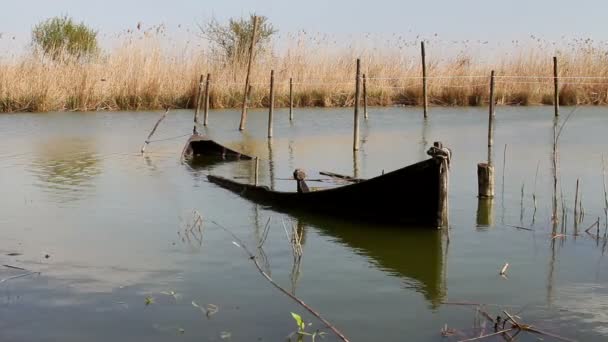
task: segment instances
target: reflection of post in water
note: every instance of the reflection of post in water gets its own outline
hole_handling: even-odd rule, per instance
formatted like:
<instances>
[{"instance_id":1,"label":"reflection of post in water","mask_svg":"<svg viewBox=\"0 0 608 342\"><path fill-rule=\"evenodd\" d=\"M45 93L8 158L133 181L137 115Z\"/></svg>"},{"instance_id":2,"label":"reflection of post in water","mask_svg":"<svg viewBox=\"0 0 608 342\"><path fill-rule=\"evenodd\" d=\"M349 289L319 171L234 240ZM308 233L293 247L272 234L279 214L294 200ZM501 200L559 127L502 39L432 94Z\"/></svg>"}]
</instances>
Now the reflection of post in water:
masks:
<instances>
[{"instance_id":1,"label":"reflection of post in water","mask_svg":"<svg viewBox=\"0 0 608 342\"><path fill-rule=\"evenodd\" d=\"M476 222L478 227L485 227L492 226L494 222L494 216L493 199L489 198L478 198L478 204Z\"/></svg>"},{"instance_id":2,"label":"reflection of post in water","mask_svg":"<svg viewBox=\"0 0 608 342\"><path fill-rule=\"evenodd\" d=\"M559 222L558 215L557 187L558 177L558 149L557 144L558 134L557 129L559 120L557 116L555 116L553 122L552 159L553 183L552 209L552 224L553 235L557 234L558 220Z\"/></svg>"},{"instance_id":3,"label":"reflection of post in water","mask_svg":"<svg viewBox=\"0 0 608 342\"><path fill-rule=\"evenodd\" d=\"M554 294L553 292L554 288L554 279L556 252L556 239L552 239L550 244L551 246L551 250L550 257L548 274L547 279L547 304L550 308L552 306Z\"/></svg>"},{"instance_id":4,"label":"reflection of post in water","mask_svg":"<svg viewBox=\"0 0 608 342\"><path fill-rule=\"evenodd\" d=\"M359 178L359 155L357 151L353 151L353 177L355 178Z\"/></svg>"},{"instance_id":5,"label":"reflection of post in water","mask_svg":"<svg viewBox=\"0 0 608 342\"><path fill-rule=\"evenodd\" d=\"M270 186L273 191L275 188L275 177L274 158L272 146L272 139L268 139L267 145L268 149L268 160L269 158L268 165L269 168Z\"/></svg>"},{"instance_id":6,"label":"reflection of post in water","mask_svg":"<svg viewBox=\"0 0 608 342\"><path fill-rule=\"evenodd\" d=\"M421 152L420 150L421 155L420 159L423 160L427 158L428 157L426 151L427 151L428 139L429 120L425 119L422 122L421 140L420 142Z\"/></svg>"},{"instance_id":7,"label":"reflection of post in water","mask_svg":"<svg viewBox=\"0 0 608 342\"><path fill-rule=\"evenodd\" d=\"M289 165L288 165L290 170L295 169L294 164L294 148L293 144L294 144L293 140L289 140L288 143L288 161Z\"/></svg>"}]
</instances>

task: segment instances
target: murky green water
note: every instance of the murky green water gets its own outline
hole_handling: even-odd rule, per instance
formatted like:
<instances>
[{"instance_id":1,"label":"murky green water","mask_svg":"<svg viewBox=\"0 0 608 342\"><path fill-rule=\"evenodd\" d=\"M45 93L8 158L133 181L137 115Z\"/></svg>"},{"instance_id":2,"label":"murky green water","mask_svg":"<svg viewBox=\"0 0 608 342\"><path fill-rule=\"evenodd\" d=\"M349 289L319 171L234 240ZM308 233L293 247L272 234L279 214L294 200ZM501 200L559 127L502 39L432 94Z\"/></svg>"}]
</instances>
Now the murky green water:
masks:
<instances>
[{"instance_id":1,"label":"murky green water","mask_svg":"<svg viewBox=\"0 0 608 342\"><path fill-rule=\"evenodd\" d=\"M252 111L247 132L237 132L238 112L230 111L211 112L209 136L227 145L261 157L260 182L285 190L296 187L289 179L294 167L305 168L312 179L316 169L369 177L427 158L424 151L437 139L453 149L450 202L450 243L441 232L357 225L315 217L292 217L260 207L206 181L207 173L253 179L253 162L224 163L195 168L180 163L180 152L187 137L150 144L145 158L137 152L156 119L158 113L68 113L0 115L0 242L1 263L42 273L0 282L0 338L4 341L152 341L183 340L282 341L296 328L289 312L301 313L313 330L324 326L292 301L269 285L230 236L213 224L211 219L229 228L261 257L262 252L256 248L270 219L261 260L275 281L305 300L354 341L442 341L441 329L446 325L459 331L450 341L472 336L494 329L469 306L453 305L444 302L470 302L491 304L484 309L494 316L505 309L544 331L583 341L604 341L608 336L608 271L605 242L582 232L600 216L604 233L601 156L608 142L606 108L580 108L567 124L560 139L562 189L568 208L572 208L576 179L580 177L585 217L579 237L550 239L552 109L548 108L498 108L495 147L497 197L491 209L479 212L476 194L476 164L486 158L487 109L432 108L430 120L424 124L419 109L370 109L370 119L362 124L362 150L355 157L351 151L352 109L297 110L295 123L289 123L285 109L277 111L273 144L266 142L266 111ZM173 112L161 126L154 138L159 139L185 134L191 130L191 111ZM282 225L295 226L303 233L303 258L296 266ZM200 231L187 229L194 209L206 218ZM218 311L209 317L192 305L193 301L200 306L217 305ZM18 275L27 271L1 267L0 279ZM497 274L506 261L510 264L506 279ZM568 209L568 234L573 234L572 209ZM519 334L520 341L534 341L539 336ZM517 230L509 225L531 227L535 231ZM532 194L537 196L538 207L535 215ZM329 332L325 340L336 340ZM147 296L155 302L146 306Z\"/></svg>"}]
</instances>

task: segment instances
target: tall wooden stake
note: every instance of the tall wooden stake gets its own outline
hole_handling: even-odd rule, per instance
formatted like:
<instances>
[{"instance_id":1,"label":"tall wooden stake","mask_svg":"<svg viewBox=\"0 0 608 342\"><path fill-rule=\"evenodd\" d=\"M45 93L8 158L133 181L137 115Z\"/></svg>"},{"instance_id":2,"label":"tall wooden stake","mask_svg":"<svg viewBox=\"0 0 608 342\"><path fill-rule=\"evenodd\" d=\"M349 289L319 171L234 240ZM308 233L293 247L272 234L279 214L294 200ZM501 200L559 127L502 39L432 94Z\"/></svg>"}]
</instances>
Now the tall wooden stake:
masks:
<instances>
[{"instance_id":1,"label":"tall wooden stake","mask_svg":"<svg viewBox=\"0 0 608 342\"><path fill-rule=\"evenodd\" d=\"M290 78L289 83L289 120L292 121L293 121L293 78Z\"/></svg>"},{"instance_id":2,"label":"tall wooden stake","mask_svg":"<svg viewBox=\"0 0 608 342\"><path fill-rule=\"evenodd\" d=\"M353 150L358 152L359 148L359 115L360 91L360 59L356 59L356 74L355 95L354 118L354 131Z\"/></svg>"},{"instance_id":3,"label":"tall wooden stake","mask_svg":"<svg viewBox=\"0 0 608 342\"><path fill-rule=\"evenodd\" d=\"M427 79L426 60L425 47L424 42L421 42L421 47L422 69L422 73L423 89L422 87L423 95L423 111L425 120L428 116L428 106L427 85Z\"/></svg>"},{"instance_id":4,"label":"tall wooden stake","mask_svg":"<svg viewBox=\"0 0 608 342\"><path fill-rule=\"evenodd\" d=\"M559 97L558 76L558 72L557 57L553 56L553 68L554 88L554 103L555 117L559 117Z\"/></svg>"},{"instance_id":5,"label":"tall wooden stake","mask_svg":"<svg viewBox=\"0 0 608 342\"><path fill-rule=\"evenodd\" d=\"M493 131L493 123L495 114L494 111L494 70L491 71L490 86L489 113L488 134L488 158L487 163L478 163L478 194L479 198L494 198L494 167L492 161Z\"/></svg>"},{"instance_id":6,"label":"tall wooden stake","mask_svg":"<svg viewBox=\"0 0 608 342\"><path fill-rule=\"evenodd\" d=\"M251 67L253 59L254 53L255 42L257 33L258 25L258 17L254 15L253 20L253 29L252 34L249 51L249 56L246 77L244 90L244 94L242 110L241 118L239 128L241 131L245 129L247 113L247 101L250 79Z\"/></svg>"},{"instance_id":7,"label":"tall wooden stake","mask_svg":"<svg viewBox=\"0 0 608 342\"><path fill-rule=\"evenodd\" d=\"M268 138L272 138L273 134L273 123L274 101L275 97L274 92L274 70L271 70L270 83L269 105L268 126Z\"/></svg>"},{"instance_id":8,"label":"tall wooden stake","mask_svg":"<svg viewBox=\"0 0 608 342\"><path fill-rule=\"evenodd\" d=\"M362 76L363 94L364 115L364 117L367 121L368 117L367 100L367 87L366 76L364 73Z\"/></svg>"},{"instance_id":9,"label":"tall wooden stake","mask_svg":"<svg viewBox=\"0 0 608 342\"><path fill-rule=\"evenodd\" d=\"M194 123L193 134L198 134L197 131L198 117L201 105L202 98L203 94L203 84L204 76L201 74L200 76L197 95L196 108L195 106Z\"/></svg>"},{"instance_id":10,"label":"tall wooden stake","mask_svg":"<svg viewBox=\"0 0 608 342\"><path fill-rule=\"evenodd\" d=\"M208 124L209 102L210 103L209 95L210 91L210 73L208 73L206 79L205 88L204 99L204 126L207 126Z\"/></svg>"},{"instance_id":11,"label":"tall wooden stake","mask_svg":"<svg viewBox=\"0 0 608 342\"><path fill-rule=\"evenodd\" d=\"M488 136L488 164L492 165L492 155L493 137L494 129L495 107L494 109L495 101L494 93L495 83L495 74L494 70L491 71L490 86L489 109L489 113Z\"/></svg>"}]
</instances>

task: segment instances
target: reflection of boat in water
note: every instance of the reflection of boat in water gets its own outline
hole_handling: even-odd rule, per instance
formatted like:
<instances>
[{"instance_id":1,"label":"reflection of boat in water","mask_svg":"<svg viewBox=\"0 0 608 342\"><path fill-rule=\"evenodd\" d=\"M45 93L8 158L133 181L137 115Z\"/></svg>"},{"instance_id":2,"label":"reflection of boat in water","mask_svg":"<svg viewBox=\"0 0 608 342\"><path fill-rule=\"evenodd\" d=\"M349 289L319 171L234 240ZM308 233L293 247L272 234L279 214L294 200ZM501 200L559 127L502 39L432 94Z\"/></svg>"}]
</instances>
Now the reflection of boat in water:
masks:
<instances>
[{"instance_id":1,"label":"reflection of boat in water","mask_svg":"<svg viewBox=\"0 0 608 342\"><path fill-rule=\"evenodd\" d=\"M248 160L253 159L252 157L226 147L203 135L193 134L187 141L182 154L183 158L188 159L205 158L209 159L214 158L221 160Z\"/></svg>"},{"instance_id":2,"label":"reflection of boat in water","mask_svg":"<svg viewBox=\"0 0 608 342\"><path fill-rule=\"evenodd\" d=\"M296 170L294 177L298 183L298 192L288 192L274 191L267 187L241 183L223 177L208 175L210 181L254 201L270 205L280 210L289 211L295 210L367 221L400 224L414 224L430 227L439 228L447 224L447 197L448 157L440 148L434 147L428 152L434 157L380 176L338 187L314 191L310 191L304 180L304 175Z\"/></svg>"},{"instance_id":3,"label":"reflection of boat in water","mask_svg":"<svg viewBox=\"0 0 608 342\"><path fill-rule=\"evenodd\" d=\"M319 229L320 233L331 237L353 249L359 254L367 257L379 268L395 276L403 278L405 287L413 289L423 295L433 308L438 307L445 298L447 292L445 274L443 236L440 231L431 231L427 229L410 229L406 231L397 227L375 226L347 223L338 220L298 215L298 222Z\"/></svg>"}]
</instances>

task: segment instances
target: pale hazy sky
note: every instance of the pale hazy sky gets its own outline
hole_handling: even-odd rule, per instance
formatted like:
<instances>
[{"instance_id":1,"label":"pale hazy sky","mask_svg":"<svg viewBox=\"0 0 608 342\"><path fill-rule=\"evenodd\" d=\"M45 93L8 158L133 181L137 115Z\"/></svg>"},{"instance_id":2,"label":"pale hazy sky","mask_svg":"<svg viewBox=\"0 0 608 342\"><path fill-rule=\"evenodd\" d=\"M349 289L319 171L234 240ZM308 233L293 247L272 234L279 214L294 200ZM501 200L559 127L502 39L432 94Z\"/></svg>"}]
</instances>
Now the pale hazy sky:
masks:
<instances>
[{"instance_id":1,"label":"pale hazy sky","mask_svg":"<svg viewBox=\"0 0 608 342\"><path fill-rule=\"evenodd\" d=\"M399 0L299 0L260 0L256 1L238 0L148 0L142 1L118 0L87 1L83 0L1 0L0 31L5 41L16 36L15 43L29 41L31 28L38 22L46 18L67 13L78 21L83 21L102 33L114 33L134 26L140 21L146 26L163 23L170 28L179 25L196 29L196 23L212 16L223 19L233 16L241 16L253 11L268 17L281 33L294 32L301 29L338 35L347 34L375 33L379 34L410 33L426 36L437 34L444 39L506 41L525 38L533 34L549 40L560 40L562 36L608 40L608 26L606 22L608 2L600 0L579 0L575 1L555 0L442 0L411 1ZM0 48L7 49L6 44L0 44Z\"/></svg>"}]
</instances>

